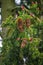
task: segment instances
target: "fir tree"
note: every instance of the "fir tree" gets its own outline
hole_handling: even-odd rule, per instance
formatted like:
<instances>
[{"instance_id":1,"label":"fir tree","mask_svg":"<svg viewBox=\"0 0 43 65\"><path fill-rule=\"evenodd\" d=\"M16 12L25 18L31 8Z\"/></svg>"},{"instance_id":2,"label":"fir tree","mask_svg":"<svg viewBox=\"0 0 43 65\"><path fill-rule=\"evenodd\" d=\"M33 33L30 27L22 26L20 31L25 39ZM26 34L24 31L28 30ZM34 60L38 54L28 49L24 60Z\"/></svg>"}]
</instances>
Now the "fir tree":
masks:
<instances>
[{"instance_id":1,"label":"fir tree","mask_svg":"<svg viewBox=\"0 0 43 65\"><path fill-rule=\"evenodd\" d=\"M18 11L19 15L15 20L12 16L11 16L6 19L2 24L2 27L5 28L6 32L3 38L3 42L2 53L2 58L3 56L2 61L2 65L26 65L24 64L29 65L42 65L43 63L43 49L41 52L41 50L43 47L43 23L37 16L39 15L39 11L37 5L37 3L33 3L32 1L32 4L30 6L30 10L27 10L24 6L20 7L22 8L22 11Z\"/></svg>"}]
</instances>

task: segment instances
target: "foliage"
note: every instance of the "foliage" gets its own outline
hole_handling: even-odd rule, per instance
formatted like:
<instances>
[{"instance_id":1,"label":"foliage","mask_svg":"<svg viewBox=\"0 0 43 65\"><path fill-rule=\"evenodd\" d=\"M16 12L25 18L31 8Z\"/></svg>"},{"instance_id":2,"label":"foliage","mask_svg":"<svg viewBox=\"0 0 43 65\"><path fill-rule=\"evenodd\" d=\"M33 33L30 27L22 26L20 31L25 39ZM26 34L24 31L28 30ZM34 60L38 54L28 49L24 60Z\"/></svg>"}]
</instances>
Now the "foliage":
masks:
<instances>
[{"instance_id":1,"label":"foliage","mask_svg":"<svg viewBox=\"0 0 43 65\"><path fill-rule=\"evenodd\" d=\"M26 60L25 64L26 62L26 65L42 65L43 63L43 52L42 47L43 49L43 43L42 45L43 41L43 24L42 20L40 23L39 19L38 21L36 17L35 19L32 15L29 14L25 11L21 11L20 13L19 11L19 16L15 19L11 16L10 16L2 23L2 27L5 28L6 32L4 38L3 36L3 41L2 54L2 58L3 56L2 61L2 65L23 65L24 63L23 58L27 59Z\"/></svg>"}]
</instances>

